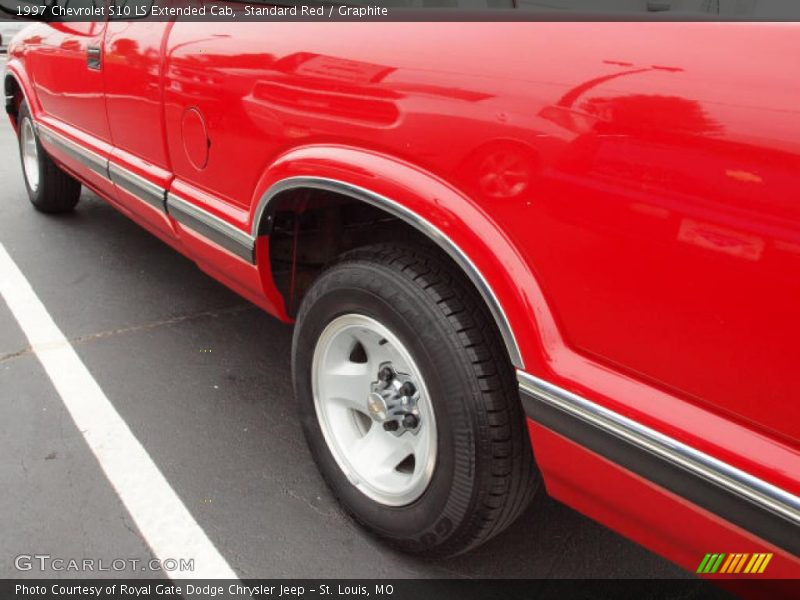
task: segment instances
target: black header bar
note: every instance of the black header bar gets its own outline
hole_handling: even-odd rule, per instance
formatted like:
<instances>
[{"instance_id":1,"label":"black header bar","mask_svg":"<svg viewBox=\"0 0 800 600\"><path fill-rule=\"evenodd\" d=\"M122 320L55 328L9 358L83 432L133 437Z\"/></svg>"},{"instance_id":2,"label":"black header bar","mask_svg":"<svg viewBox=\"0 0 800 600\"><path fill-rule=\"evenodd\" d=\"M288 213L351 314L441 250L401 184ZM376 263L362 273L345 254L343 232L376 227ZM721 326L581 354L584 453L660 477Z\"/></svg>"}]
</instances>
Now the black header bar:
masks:
<instances>
[{"instance_id":1,"label":"black header bar","mask_svg":"<svg viewBox=\"0 0 800 600\"><path fill-rule=\"evenodd\" d=\"M497 22L520 21L557 22L566 21L599 22L605 21L680 22L691 21L710 22L800 22L800 2L786 0L595 0L590 13L586 11L587 2L576 0L396 0L385 1L353 0L342 2L321 1L287 2L258 0L0 0L0 20L16 19L46 21L156 20L160 21L183 20L221 22L254 21L277 22L306 21L384 21L405 22L448 21Z\"/></svg>"}]
</instances>

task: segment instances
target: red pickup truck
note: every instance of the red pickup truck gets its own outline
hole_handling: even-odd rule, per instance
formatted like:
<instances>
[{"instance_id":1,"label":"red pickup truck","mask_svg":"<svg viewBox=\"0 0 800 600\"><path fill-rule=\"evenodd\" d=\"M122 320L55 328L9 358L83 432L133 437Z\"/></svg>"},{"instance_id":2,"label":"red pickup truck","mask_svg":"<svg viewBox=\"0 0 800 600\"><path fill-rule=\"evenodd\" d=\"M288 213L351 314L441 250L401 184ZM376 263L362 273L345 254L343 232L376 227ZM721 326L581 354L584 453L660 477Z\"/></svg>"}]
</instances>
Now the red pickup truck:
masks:
<instances>
[{"instance_id":1,"label":"red pickup truck","mask_svg":"<svg viewBox=\"0 0 800 600\"><path fill-rule=\"evenodd\" d=\"M794 24L634 23L204 23L113 21L32 24L12 41L4 80L7 111L16 130L27 189L34 208L51 214L75 209L82 186L92 190L213 276L279 319L295 323L292 368L299 413L312 453L334 494L362 525L407 551L446 555L467 551L509 526L535 493L547 493L696 572L783 577L800 576L800 157L799 29Z\"/></svg>"}]
</instances>

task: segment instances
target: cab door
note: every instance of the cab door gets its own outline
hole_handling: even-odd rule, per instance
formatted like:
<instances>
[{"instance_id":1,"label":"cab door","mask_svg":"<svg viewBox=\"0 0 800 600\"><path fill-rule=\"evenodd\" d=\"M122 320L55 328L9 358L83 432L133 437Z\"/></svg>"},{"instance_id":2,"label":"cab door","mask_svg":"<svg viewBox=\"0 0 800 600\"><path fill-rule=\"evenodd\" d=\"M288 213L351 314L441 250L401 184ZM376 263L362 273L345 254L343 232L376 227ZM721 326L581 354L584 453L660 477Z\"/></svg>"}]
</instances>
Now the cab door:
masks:
<instances>
[{"instance_id":1,"label":"cab door","mask_svg":"<svg viewBox=\"0 0 800 600\"><path fill-rule=\"evenodd\" d=\"M113 182L116 199L135 220L169 243L174 241L174 231L165 212L164 194L173 176L164 138L162 99L162 45L171 27L172 22L156 22L140 20L112 20L108 24L103 46L105 93L109 127L114 144L109 163L109 174Z\"/></svg>"},{"instance_id":2,"label":"cab door","mask_svg":"<svg viewBox=\"0 0 800 600\"><path fill-rule=\"evenodd\" d=\"M104 93L102 43L106 27L105 22L54 22L43 28L40 41L30 54L34 88L43 110L39 118L40 136L44 145L57 160L80 175L89 185L106 196L113 190L105 169L112 142L106 116ZM95 6L94 0L58 0L64 7Z\"/></svg>"},{"instance_id":3,"label":"cab door","mask_svg":"<svg viewBox=\"0 0 800 600\"><path fill-rule=\"evenodd\" d=\"M101 49L105 28L105 22L54 22L49 25L38 49L32 56L35 89L44 111L51 117L91 135L104 142L111 142L105 111L103 92L103 59ZM69 7L75 4L74 0L69 0Z\"/></svg>"}]
</instances>

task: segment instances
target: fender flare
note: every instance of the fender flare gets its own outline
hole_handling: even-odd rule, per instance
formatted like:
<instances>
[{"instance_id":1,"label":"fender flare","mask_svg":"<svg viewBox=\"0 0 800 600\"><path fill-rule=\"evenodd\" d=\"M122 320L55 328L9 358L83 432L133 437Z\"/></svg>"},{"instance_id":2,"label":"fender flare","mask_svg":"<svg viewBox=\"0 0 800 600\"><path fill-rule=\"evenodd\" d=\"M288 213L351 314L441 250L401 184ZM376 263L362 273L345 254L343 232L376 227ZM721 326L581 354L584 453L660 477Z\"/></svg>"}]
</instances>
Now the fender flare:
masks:
<instances>
[{"instance_id":1,"label":"fender flare","mask_svg":"<svg viewBox=\"0 0 800 600\"><path fill-rule=\"evenodd\" d=\"M249 228L253 238L269 234L276 198L287 191L306 188L332 191L378 207L418 229L447 253L467 275L486 303L502 337L511 362L518 369L532 368L537 363L540 369L546 368L548 352L546 346L548 338L554 350L562 343L538 282L519 252L502 230L480 206L445 181L408 163L391 157L346 146L314 145L291 150L274 161L259 181L253 197Z\"/></svg>"}]
</instances>

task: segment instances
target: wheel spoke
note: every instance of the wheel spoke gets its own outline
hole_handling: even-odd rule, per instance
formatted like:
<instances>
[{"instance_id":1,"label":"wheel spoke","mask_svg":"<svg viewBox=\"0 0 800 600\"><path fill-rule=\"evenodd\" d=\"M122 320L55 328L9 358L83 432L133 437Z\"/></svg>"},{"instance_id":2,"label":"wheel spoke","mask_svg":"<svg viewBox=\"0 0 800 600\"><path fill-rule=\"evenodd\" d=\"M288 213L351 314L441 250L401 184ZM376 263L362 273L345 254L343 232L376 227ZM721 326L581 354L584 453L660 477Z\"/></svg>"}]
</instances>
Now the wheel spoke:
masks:
<instances>
[{"instance_id":1,"label":"wheel spoke","mask_svg":"<svg viewBox=\"0 0 800 600\"><path fill-rule=\"evenodd\" d=\"M407 362L394 346L390 344L380 335L371 332L358 337L359 342L364 346L367 355L369 368L373 373L377 373L382 364L391 363L395 370L404 373L408 372L409 367Z\"/></svg>"},{"instance_id":2,"label":"wheel spoke","mask_svg":"<svg viewBox=\"0 0 800 600\"><path fill-rule=\"evenodd\" d=\"M407 438L412 434L407 434L397 437L384 431L381 426L373 426L365 436L354 443L352 448L351 461L359 472L369 476L373 481L377 478L382 478L395 473L395 469L405 458L414 453L414 446Z\"/></svg>"},{"instance_id":3,"label":"wheel spoke","mask_svg":"<svg viewBox=\"0 0 800 600\"><path fill-rule=\"evenodd\" d=\"M325 374L325 394L332 401L345 407L367 413L367 402L371 384L374 377L369 371L369 364L355 363L347 361L340 364L336 369L330 370Z\"/></svg>"}]
</instances>

